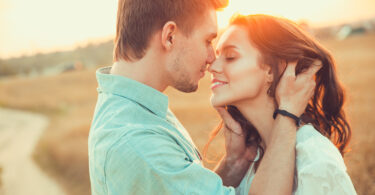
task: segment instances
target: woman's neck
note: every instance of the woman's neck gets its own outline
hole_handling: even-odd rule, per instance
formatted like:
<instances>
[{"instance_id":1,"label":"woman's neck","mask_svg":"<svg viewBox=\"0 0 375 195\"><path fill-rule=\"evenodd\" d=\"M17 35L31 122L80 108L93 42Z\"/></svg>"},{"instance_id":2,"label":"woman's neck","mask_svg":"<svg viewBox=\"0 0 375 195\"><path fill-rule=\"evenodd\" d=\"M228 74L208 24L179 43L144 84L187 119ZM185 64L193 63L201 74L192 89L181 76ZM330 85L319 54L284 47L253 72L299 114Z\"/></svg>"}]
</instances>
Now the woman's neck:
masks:
<instances>
[{"instance_id":1,"label":"woman's neck","mask_svg":"<svg viewBox=\"0 0 375 195\"><path fill-rule=\"evenodd\" d=\"M260 98L255 99L257 100L245 101L241 102L235 105L247 120L250 121L257 130L262 140L261 144L265 150L267 146L270 141L270 134L272 130L274 122L273 115L275 108L274 102L272 98L267 95L266 96L268 97Z\"/></svg>"}]
</instances>

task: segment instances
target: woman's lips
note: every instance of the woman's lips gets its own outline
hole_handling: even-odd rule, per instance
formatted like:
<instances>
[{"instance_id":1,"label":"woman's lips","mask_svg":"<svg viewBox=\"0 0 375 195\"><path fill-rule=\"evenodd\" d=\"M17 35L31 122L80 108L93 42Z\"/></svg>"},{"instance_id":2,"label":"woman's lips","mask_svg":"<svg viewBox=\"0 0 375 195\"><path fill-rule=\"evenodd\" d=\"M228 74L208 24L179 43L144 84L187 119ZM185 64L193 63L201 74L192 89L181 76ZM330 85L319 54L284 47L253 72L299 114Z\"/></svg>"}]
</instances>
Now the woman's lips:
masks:
<instances>
[{"instance_id":1,"label":"woman's lips","mask_svg":"<svg viewBox=\"0 0 375 195\"><path fill-rule=\"evenodd\" d=\"M221 81L216 79L213 79L212 81L211 88L212 90L216 88L227 84L228 82Z\"/></svg>"}]
</instances>

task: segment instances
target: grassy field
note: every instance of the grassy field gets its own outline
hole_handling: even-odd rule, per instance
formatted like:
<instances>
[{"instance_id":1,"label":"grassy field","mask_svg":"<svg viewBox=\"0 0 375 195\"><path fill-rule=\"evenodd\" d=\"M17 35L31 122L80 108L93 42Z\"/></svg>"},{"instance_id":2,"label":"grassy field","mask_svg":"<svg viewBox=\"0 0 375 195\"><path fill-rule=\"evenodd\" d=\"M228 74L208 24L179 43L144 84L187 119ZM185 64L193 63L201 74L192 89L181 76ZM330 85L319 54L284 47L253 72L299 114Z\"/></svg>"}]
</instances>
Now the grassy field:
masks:
<instances>
[{"instance_id":1,"label":"grassy field","mask_svg":"<svg viewBox=\"0 0 375 195\"><path fill-rule=\"evenodd\" d=\"M0 106L29 110L47 115L50 119L50 124L35 150L35 159L41 167L58 180L65 188L69 194L90 194L89 184L87 148L87 138L91 120L97 96L96 89L95 70L82 70L54 76L29 79L25 78L12 78L0 81ZM353 134L351 145L352 151L345 156L345 161L358 194L375 194L375 148L373 144L375 140L375 132L371 127L375 126L375 119L372 112L375 107L375 90L374 86L375 80L375 34L350 37L343 41L328 40L322 41L333 53L338 63L339 78L346 88L348 97L346 105L347 113L352 124ZM201 151L207 141L209 132L218 124L219 120L218 116L209 103L210 92L209 88L210 82L207 75L201 82L198 92L190 94L184 94L171 89L166 92L170 98L170 106L180 120L190 132L194 141ZM223 153L223 139L220 135L211 145L208 158L218 160ZM214 163L206 163L207 167L213 168Z\"/></svg>"},{"instance_id":2,"label":"grassy field","mask_svg":"<svg viewBox=\"0 0 375 195\"><path fill-rule=\"evenodd\" d=\"M2 185L2 180L1 175L3 171L1 165L0 168L0 189ZM0 190L0 192L1 192L1 191Z\"/></svg>"}]
</instances>

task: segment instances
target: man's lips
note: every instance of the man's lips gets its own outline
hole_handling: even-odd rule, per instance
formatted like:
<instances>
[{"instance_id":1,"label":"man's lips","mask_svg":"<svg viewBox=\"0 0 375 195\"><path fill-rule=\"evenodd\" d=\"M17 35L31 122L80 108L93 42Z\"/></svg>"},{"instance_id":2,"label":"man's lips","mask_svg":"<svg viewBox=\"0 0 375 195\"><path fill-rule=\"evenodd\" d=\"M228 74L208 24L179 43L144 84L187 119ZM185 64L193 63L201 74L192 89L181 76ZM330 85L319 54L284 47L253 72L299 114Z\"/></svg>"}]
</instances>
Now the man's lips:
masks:
<instances>
[{"instance_id":1,"label":"man's lips","mask_svg":"<svg viewBox=\"0 0 375 195\"><path fill-rule=\"evenodd\" d=\"M217 79L213 79L212 81L211 88L212 90L218 87L228 84L228 82L222 81Z\"/></svg>"},{"instance_id":2,"label":"man's lips","mask_svg":"<svg viewBox=\"0 0 375 195\"><path fill-rule=\"evenodd\" d=\"M206 65L204 66L200 69L200 73L202 74L200 74L201 78L204 77L205 73L207 69L207 66Z\"/></svg>"}]
</instances>

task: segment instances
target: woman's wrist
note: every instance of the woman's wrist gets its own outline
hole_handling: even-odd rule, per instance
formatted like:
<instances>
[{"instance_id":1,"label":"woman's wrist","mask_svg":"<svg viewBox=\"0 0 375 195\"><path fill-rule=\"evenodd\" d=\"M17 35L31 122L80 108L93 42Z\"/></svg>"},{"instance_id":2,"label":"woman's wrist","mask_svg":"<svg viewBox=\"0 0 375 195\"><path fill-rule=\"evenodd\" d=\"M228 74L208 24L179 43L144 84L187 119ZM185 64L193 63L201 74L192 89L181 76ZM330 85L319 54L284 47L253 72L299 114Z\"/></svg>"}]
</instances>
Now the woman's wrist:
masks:
<instances>
[{"instance_id":1,"label":"woman's wrist","mask_svg":"<svg viewBox=\"0 0 375 195\"><path fill-rule=\"evenodd\" d=\"M283 110L285 110L297 116L299 116L301 112L301 111L298 110L302 110L297 108L296 105L284 103L280 103L279 107L278 108L278 109Z\"/></svg>"},{"instance_id":2,"label":"woman's wrist","mask_svg":"<svg viewBox=\"0 0 375 195\"><path fill-rule=\"evenodd\" d=\"M274 111L273 118L274 119L276 119L277 116L280 115L288 117L294 120L296 124L297 127L300 127L302 121L300 117L295 115L291 113L286 110L282 109L277 109Z\"/></svg>"}]
</instances>

